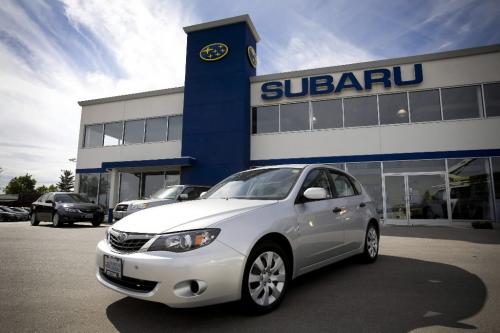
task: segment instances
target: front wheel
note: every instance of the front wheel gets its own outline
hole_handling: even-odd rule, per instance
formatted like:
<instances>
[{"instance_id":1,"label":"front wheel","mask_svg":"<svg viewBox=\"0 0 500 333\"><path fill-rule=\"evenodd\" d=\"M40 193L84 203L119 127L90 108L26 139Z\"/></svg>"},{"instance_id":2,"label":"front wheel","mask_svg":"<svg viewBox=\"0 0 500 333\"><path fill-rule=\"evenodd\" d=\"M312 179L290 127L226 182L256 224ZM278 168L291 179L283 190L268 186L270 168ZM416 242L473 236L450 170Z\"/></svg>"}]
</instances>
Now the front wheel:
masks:
<instances>
[{"instance_id":1,"label":"front wheel","mask_svg":"<svg viewBox=\"0 0 500 333\"><path fill-rule=\"evenodd\" d=\"M62 226L62 221L61 223L60 215L57 213L56 212L53 216L52 223L53 221L53 227L57 228Z\"/></svg>"},{"instance_id":2,"label":"front wheel","mask_svg":"<svg viewBox=\"0 0 500 333\"><path fill-rule=\"evenodd\" d=\"M365 244L364 251L362 255L365 262L370 263L374 262L378 258L379 240L379 235L375 226L374 223L370 223L368 226L365 239Z\"/></svg>"},{"instance_id":3,"label":"front wheel","mask_svg":"<svg viewBox=\"0 0 500 333\"><path fill-rule=\"evenodd\" d=\"M245 269L242 287L242 295L241 302L244 310L249 313L254 314L263 314L271 311L278 307L280 303L283 299L291 276L291 269L288 258L284 250L278 245L271 242L264 242L256 246L249 256Z\"/></svg>"},{"instance_id":4,"label":"front wheel","mask_svg":"<svg viewBox=\"0 0 500 333\"><path fill-rule=\"evenodd\" d=\"M30 224L33 226L38 226L40 221L37 219L36 214L34 211L31 215Z\"/></svg>"},{"instance_id":5,"label":"front wheel","mask_svg":"<svg viewBox=\"0 0 500 333\"><path fill-rule=\"evenodd\" d=\"M99 227L101 223L101 221L99 220L94 220L93 219L92 224L94 227Z\"/></svg>"}]
</instances>

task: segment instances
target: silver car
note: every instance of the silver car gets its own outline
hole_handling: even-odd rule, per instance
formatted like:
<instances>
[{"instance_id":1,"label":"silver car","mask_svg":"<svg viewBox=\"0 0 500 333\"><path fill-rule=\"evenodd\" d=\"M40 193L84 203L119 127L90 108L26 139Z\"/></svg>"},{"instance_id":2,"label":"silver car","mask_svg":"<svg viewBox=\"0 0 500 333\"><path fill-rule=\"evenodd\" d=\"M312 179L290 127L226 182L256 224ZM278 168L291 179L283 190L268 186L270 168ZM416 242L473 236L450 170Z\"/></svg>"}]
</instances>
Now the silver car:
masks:
<instances>
[{"instance_id":1,"label":"silver car","mask_svg":"<svg viewBox=\"0 0 500 333\"><path fill-rule=\"evenodd\" d=\"M135 298L160 302L173 307L192 307L239 300L246 310L256 313L264 313L275 309L283 299L291 280L301 275L359 253L368 262L376 261L379 246L380 226L374 204L360 183L347 173L326 165L285 165L253 169L235 174L216 185L199 200L147 209L126 217L108 229L105 239L98 243L96 257L97 267L96 276L99 282L110 289Z\"/></svg>"},{"instance_id":2,"label":"silver car","mask_svg":"<svg viewBox=\"0 0 500 333\"><path fill-rule=\"evenodd\" d=\"M173 185L159 190L146 199L131 200L118 203L113 210L113 218L116 222L124 217L143 209L174 203L181 201L194 200L199 198L200 194L210 189L211 188L206 186L184 185Z\"/></svg>"}]
</instances>

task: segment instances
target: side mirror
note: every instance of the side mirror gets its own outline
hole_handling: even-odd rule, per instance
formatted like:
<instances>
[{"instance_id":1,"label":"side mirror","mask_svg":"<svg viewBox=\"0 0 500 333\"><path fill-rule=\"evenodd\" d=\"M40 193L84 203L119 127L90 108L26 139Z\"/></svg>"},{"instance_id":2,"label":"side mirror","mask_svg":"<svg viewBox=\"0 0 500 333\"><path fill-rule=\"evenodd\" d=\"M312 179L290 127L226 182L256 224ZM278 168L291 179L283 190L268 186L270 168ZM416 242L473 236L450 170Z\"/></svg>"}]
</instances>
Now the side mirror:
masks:
<instances>
[{"instance_id":1,"label":"side mirror","mask_svg":"<svg viewBox=\"0 0 500 333\"><path fill-rule=\"evenodd\" d=\"M303 194L305 198L309 199L310 200L320 200L325 199L328 197L327 192L324 188L316 187L313 187L306 189Z\"/></svg>"},{"instance_id":2,"label":"side mirror","mask_svg":"<svg viewBox=\"0 0 500 333\"><path fill-rule=\"evenodd\" d=\"M182 200L187 200L189 198L188 194L183 193L179 195L179 199Z\"/></svg>"},{"instance_id":3,"label":"side mirror","mask_svg":"<svg viewBox=\"0 0 500 333\"><path fill-rule=\"evenodd\" d=\"M207 193L207 191L203 192L202 192L199 197L200 199L204 199Z\"/></svg>"}]
</instances>

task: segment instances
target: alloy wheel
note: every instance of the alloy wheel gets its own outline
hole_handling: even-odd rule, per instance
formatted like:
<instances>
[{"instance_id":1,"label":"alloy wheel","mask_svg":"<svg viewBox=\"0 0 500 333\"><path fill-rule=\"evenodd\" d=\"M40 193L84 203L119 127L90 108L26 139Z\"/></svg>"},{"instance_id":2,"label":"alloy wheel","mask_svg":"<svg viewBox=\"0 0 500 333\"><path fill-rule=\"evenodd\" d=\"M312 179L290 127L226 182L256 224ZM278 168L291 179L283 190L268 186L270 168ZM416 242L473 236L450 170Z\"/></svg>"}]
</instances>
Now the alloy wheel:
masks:
<instances>
[{"instance_id":1,"label":"alloy wheel","mask_svg":"<svg viewBox=\"0 0 500 333\"><path fill-rule=\"evenodd\" d=\"M378 251L378 236L376 231L374 227L370 227L368 232L367 235L367 247L368 253L371 258L373 258L377 255Z\"/></svg>"},{"instance_id":2,"label":"alloy wheel","mask_svg":"<svg viewBox=\"0 0 500 333\"><path fill-rule=\"evenodd\" d=\"M272 251L266 251L259 255L253 263L249 271L248 282L248 290L253 301L257 304L263 306L269 306L278 300L284 289L286 280L286 273L285 264L280 255Z\"/></svg>"}]
</instances>

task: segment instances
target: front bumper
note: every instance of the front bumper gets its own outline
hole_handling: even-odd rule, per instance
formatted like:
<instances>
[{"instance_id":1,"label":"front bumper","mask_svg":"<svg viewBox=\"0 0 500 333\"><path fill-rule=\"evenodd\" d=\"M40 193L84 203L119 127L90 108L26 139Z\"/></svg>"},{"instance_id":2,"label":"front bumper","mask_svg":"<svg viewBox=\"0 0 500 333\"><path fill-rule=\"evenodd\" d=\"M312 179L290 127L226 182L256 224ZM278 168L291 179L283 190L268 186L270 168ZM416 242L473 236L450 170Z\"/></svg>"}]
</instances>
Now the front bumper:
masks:
<instances>
[{"instance_id":1,"label":"front bumper","mask_svg":"<svg viewBox=\"0 0 500 333\"><path fill-rule=\"evenodd\" d=\"M97 266L96 273L97 280L106 287L118 292L135 298L163 303L169 306L181 308L201 306L238 300L241 296L241 286L244 267L246 257L233 249L216 240L208 246L188 252L178 253L162 251L148 252L139 252L128 254L114 252L106 241L102 240L97 246L96 261ZM143 291L132 288L103 274L103 255L108 255L122 259L123 265L122 275L126 280L143 281L153 284L152 291ZM204 290L197 293L192 293L189 288L190 281L198 281Z\"/></svg>"},{"instance_id":2,"label":"front bumper","mask_svg":"<svg viewBox=\"0 0 500 333\"><path fill-rule=\"evenodd\" d=\"M67 212L63 212L60 216L62 222L69 222L90 221L102 221L104 217L104 213L101 212L87 213Z\"/></svg>"}]
</instances>

